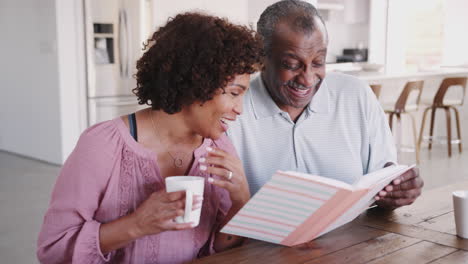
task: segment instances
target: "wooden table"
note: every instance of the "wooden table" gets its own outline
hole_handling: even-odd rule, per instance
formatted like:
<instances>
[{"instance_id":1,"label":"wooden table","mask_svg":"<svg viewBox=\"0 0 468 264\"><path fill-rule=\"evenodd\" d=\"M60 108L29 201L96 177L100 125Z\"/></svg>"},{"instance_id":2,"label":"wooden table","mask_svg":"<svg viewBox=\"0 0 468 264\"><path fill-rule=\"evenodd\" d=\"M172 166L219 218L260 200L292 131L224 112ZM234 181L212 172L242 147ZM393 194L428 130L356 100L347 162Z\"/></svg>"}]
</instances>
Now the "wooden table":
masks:
<instances>
[{"instance_id":1,"label":"wooden table","mask_svg":"<svg viewBox=\"0 0 468 264\"><path fill-rule=\"evenodd\" d=\"M352 222L311 242L292 248L260 241L249 241L246 245L197 260L193 263L266 263L270 264L279 263L406 263L414 264L421 263L468 263L468 240L461 239L456 236L451 192L455 190L468 189L468 181L454 184L423 192L422 196L412 205L400 208L392 212L384 211L376 208L368 210Z\"/></svg>"}]
</instances>

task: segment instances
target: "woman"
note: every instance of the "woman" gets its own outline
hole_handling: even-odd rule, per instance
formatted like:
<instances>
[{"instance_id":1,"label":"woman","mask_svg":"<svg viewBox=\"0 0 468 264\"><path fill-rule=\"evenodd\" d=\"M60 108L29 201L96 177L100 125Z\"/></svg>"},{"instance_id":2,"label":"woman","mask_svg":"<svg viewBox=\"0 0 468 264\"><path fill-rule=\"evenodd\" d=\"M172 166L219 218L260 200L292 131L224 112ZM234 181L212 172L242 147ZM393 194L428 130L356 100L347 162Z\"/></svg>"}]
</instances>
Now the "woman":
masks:
<instances>
[{"instance_id":1,"label":"woman","mask_svg":"<svg viewBox=\"0 0 468 264\"><path fill-rule=\"evenodd\" d=\"M242 112L242 97L249 85L249 75L257 70L261 60L261 44L253 32L244 27L234 25L222 19L195 13L186 13L175 17L153 34L146 47L146 51L137 64L137 86L134 90L140 104L147 104L151 107L132 114L98 124L86 130L81 136L76 148L67 160L56 183L38 242L38 258L44 263L161 263L178 263L187 261L238 245L242 238L219 233L220 228L251 198L241 163L225 134L230 122ZM194 209L203 207L199 226L193 227L191 223L179 224L172 220L182 214L185 201L184 192L165 193L164 178L172 175L193 175L206 177L204 197L194 197Z\"/></svg>"}]
</instances>

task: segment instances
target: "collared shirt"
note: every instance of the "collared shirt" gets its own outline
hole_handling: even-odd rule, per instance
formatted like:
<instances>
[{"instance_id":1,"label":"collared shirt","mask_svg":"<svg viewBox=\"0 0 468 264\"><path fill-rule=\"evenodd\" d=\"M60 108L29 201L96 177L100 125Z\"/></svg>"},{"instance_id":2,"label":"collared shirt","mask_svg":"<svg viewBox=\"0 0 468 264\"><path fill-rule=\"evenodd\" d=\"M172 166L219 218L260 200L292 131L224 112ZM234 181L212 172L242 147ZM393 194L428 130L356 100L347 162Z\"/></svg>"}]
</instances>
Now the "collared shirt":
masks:
<instances>
[{"instance_id":1,"label":"collared shirt","mask_svg":"<svg viewBox=\"0 0 468 264\"><path fill-rule=\"evenodd\" d=\"M250 89L244 97L243 113L229 129L228 134L237 150L243 163L252 195L265 184L277 170L291 170L333 178L351 184L358 180L362 175L384 167L387 162L397 163L397 158L395 145L383 111L375 96L367 84L360 80L351 76L335 73L328 73L312 100L295 123L286 112L281 110L272 99L266 89L260 76L256 76L251 82Z\"/></svg>"}]
</instances>

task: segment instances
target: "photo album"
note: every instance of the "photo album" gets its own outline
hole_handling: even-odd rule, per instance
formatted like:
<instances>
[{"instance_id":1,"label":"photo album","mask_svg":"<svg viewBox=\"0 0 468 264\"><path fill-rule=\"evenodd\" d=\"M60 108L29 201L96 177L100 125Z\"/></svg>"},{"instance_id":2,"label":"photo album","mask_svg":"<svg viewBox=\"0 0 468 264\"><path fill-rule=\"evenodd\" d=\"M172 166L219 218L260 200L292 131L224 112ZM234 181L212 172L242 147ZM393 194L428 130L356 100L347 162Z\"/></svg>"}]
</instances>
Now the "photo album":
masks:
<instances>
[{"instance_id":1,"label":"photo album","mask_svg":"<svg viewBox=\"0 0 468 264\"><path fill-rule=\"evenodd\" d=\"M221 232L255 239L288 246L292 246L310 241L351 221L373 204L375 195L396 178L415 166L395 165L372 172L361 177L358 181L351 185L334 179L308 174L290 171L277 171L272 177L226 225L222 228Z\"/></svg>"}]
</instances>

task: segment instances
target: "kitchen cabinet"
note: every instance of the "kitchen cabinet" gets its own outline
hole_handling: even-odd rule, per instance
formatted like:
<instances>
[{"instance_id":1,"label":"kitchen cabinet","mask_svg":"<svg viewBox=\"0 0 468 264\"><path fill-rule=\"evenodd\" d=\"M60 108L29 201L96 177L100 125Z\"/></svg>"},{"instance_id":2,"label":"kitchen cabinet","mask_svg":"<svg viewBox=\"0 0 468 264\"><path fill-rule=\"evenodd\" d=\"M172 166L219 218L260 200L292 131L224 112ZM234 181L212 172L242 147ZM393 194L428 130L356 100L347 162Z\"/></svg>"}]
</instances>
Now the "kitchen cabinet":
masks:
<instances>
[{"instance_id":1,"label":"kitchen cabinet","mask_svg":"<svg viewBox=\"0 0 468 264\"><path fill-rule=\"evenodd\" d=\"M317 9L326 21L330 18L330 12L340 12L340 17L344 17L343 18L344 23L348 24L367 23L369 18L369 10L370 0L323 0L319 0L316 5Z\"/></svg>"},{"instance_id":2,"label":"kitchen cabinet","mask_svg":"<svg viewBox=\"0 0 468 264\"><path fill-rule=\"evenodd\" d=\"M344 2L344 17L345 23L352 24L362 23L366 23L368 22L369 14L369 0L347 0L342 2Z\"/></svg>"}]
</instances>

